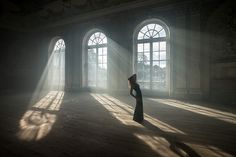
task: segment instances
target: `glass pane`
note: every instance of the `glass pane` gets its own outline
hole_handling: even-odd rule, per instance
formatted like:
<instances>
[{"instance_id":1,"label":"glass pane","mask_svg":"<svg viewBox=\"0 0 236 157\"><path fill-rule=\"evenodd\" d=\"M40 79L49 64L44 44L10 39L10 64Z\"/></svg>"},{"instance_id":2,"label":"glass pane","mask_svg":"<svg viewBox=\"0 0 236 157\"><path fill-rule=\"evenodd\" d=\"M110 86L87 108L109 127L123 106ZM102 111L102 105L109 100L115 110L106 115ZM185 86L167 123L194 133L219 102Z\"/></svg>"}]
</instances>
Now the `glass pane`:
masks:
<instances>
[{"instance_id":1,"label":"glass pane","mask_svg":"<svg viewBox=\"0 0 236 157\"><path fill-rule=\"evenodd\" d=\"M158 80L158 73L160 70L160 65L159 67L160 62L158 61L153 61L153 67L152 71L153 69L152 76L153 82L154 82Z\"/></svg>"},{"instance_id":2,"label":"glass pane","mask_svg":"<svg viewBox=\"0 0 236 157\"><path fill-rule=\"evenodd\" d=\"M107 76L107 70L105 69L105 65L104 67L103 64L99 65L99 67L102 67L98 69L97 86L101 88L106 88Z\"/></svg>"},{"instance_id":3,"label":"glass pane","mask_svg":"<svg viewBox=\"0 0 236 157\"><path fill-rule=\"evenodd\" d=\"M91 39L90 41L89 39L88 44L88 45L92 45L93 44Z\"/></svg>"},{"instance_id":4,"label":"glass pane","mask_svg":"<svg viewBox=\"0 0 236 157\"><path fill-rule=\"evenodd\" d=\"M91 36L88 42L88 45L105 44L107 43L107 39L105 35L101 32L97 32L92 35Z\"/></svg>"},{"instance_id":5,"label":"glass pane","mask_svg":"<svg viewBox=\"0 0 236 157\"><path fill-rule=\"evenodd\" d=\"M166 51L161 51L160 54L160 60L166 60Z\"/></svg>"},{"instance_id":6,"label":"glass pane","mask_svg":"<svg viewBox=\"0 0 236 157\"><path fill-rule=\"evenodd\" d=\"M159 51L159 42L153 42L153 51Z\"/></svg>"},{"instance_id":7,"label":"glass pane","mask_svg":"<svg viewBox=\"0 0 236 157\"><path fill-rule=\"evenodd\" d=\"M166 69L166 61L160 61L160 66L162 69Z\"/></svg>"},{"instance_id":8,"label":"glass pane","mask_svg":"<svg viewBox=\"0 0 236 157\"><path fill-rule=\"evenodd\" d=\"M155 26L155 24L149 24L148 26L149 30L153 30Z\"/></svg>"},{"instance_id":9,"label":"glass pane","mask_svg":"<svg viewBox=\"0 0 236 157\"><path fill-rule=\"evenodd\" d=\"M166 42L164 41L165 42L160 42L160 50L164 50L165 52L166 48Z\"/></svg>"},{"instance_id":10,"label":"glass pane","mask_svg":"<svg viewBox=\"0 0 236 157\"><path fill-rule=\"evenodd\" d=\"M107 62L107 56L103 56L103 63L106 64Z\"/></svg>"},{"instance_id":11,"label":"glass pane","mask_svg":"<svg viewBox=\"0 0 236 157\"><path fill-rule=\"evenodd\" d=\"M100 36L100 32L95 32L97 33L94 33L96 38L99 38Z\"/></svg>"},{"instance_id":12,"label":"glass pane","mask_svg":"<svg viewBox=\"0 0 236 157\"><path fill-rule=\"evenodd\" d=\"M105 44L107 44L107 38L106 37L104 38L102 43Z\"/></svg>"},{"instance_id":13,"label":"glass pane","mask_svg":"<svg viewBox=\"0 0 236 157\"><path fill-rule=\"evenodd\" d=\"M162 26L161 26L157 24L156 25L155 29L158 33L162 28L163 30Z\"/></svg>"},{"instance_id":14,"label":"glass pane","mask_svg":"<svg viewBox=\"0 0 236 157\"><path fill-rule=\"evenodd\" d=\"M93 34L90 38L90 40L93 40L91 41L95 40L95 34Z\"/></svg>"},{"instance_id":15,"label":"glass pane","mask_svg":"<svg viewBox=\"0 0 236 157\"><path fill-rule=\"evenodd\" d=\"M154 31L152 30L149 31L150 37L153 37Z\"/></svg>"},{"instance_id":16,"label":"glass pane","mask_svg":"<svg viewBox=\"0 0 236 157\"><path fill-rule=\"evenodd\" d=\"M96 49L88 49L88 62L96 62Z\"/></svg>"},{"instance_id":17,"label":"glass pane","mask_svg":"<svg viewBox=\"0 0 236 157\"><path fill-rule=\"evenodd\" d=\"M107 48L105 48L107 47L103 48L103 55L107 56Z\"/></svg>"},{"instance_id":18,"label":"glass pane","mask_svg":"<svg viewBox=\"0 0 236 157\"><path fill-rule=\"evenodd\" d=\"M89 64L88 65L88 86L93 87L91 86L96 86L96 63L91 63Z\"/></svg>"},{"instance_id":19,"label":"glass pane","mask_svg":"<svg viewBox=\"0 0 236 157\"><path fill-rule=\"evenodd\" d=\"M148 27L146 26L144 26L141 30L141 32L146 33L148 31Z\"/></svg>"},{"instance_id":20,"label":"glass pane","mask_svg":"<svg viewBox=\"0 0 236 157\"><path fill-rule=\"evenodd\" d=\"M159 33L158 32L154 32L153 38L158 38L159 37Z\"/></svg>"},{"instance_id":21,"label":"glass pane","mask_svg":"<svg viewBox=\"0 0 236 157\"><path fill-rule=\"evenodd\" d=\"M140 32L139 31L138 38L139 40L144 38L144 34Z\"/></svg>"},{"instance_id":22,"label":"glass pane","mask_svg":"<svg viewBox=\"0 0 236 157\"><path fill-rule=\"evenodd\" d=\"M162 29L159 33L160 37L166 37L166 34L164 29Z\"/></svg>"},{"instance_id":23,"label":"glass pane","mask_svg":"<svg viewBox=\"0 0 236 157\"><path fill-rule=\"evenodd\" d=\"M138 52L143 52L143 44L138 44Z\"/></svg>"},{"instance_id":24,"label":"glass pane","mask_svg":"<svg viewBox=\"0 0 236 157\"><path fill-rule=\"evenodd\" d=\"M103 55L103 48L98 48L98 54L99 56Z\"/></svg>"},{"instance_id":25,"label":"glass pane","mask_svg":"<svg viewBox=\"0 0 236 157\"><path fill-rule=\"evenodd\" d=\"M150 82L139 82L141 88L144 89L150 89Z\"/></svg>"},{"instance_id":26,"label":"glass pane","mask_svg":"<svg viewBox=\"0 0 236 157\"><path fill-rule=\"evenodd\" d=\"M103 57L102 56L98 56L98 62L99 64L103 63L103 59L102 61Z\"/></svg>"},{"instance_id":27,"label":"glass pane","mask_svg":"<svg viewBox=\"0 0 236 157\"><path fill-rule=\"evenodd\" d=\"M144 52L149 52L150 50L150 43L144 43Z\"/></svg>"},{"instance_id":28,"label":"glass pane","mask_svg":"<svg viewBox=\"0 0 236 157\"><path fill-rule=\"evenodd\" d=\"M138 53L138 61L143 61L143 57L144 59L143 54L143 53Z\"/></svg>"},{"instance_id":29,"label":"glass pane","mask_svg":"<svg viewBox=\"0 0 236 157\"><path fill-rule=\"evenodd\" d=\"M153 52L153 60L159 60L159 52Z\"/></svg>"},{"instance_id":30,"label":"glass pane","mask_svg":"<svg viewBox=\"0 0 236 157\"><path fill-rule=\"evenodd\" d=\"M106 69L107 69L107 64L103 64L103 68Z\"/></svg>"},{"instance_id":31,"label":"glass pane","mask_svg":"<svg viewBox=\"0 0 236 157\"><path fill-rule=\"evenodd\" d=\"M98 66L98 70L102 69L102 65L104 64L99 63Z\"/></svg>"},{"instance_id":32,"label":"glass pane","mask_svg":"<svg viewBox=\"0 0 236 157\"><path fill-rule=\"evenodd\" d=\"M100 35L101 40L102 38L103 40L106 36L102 33Z\"/></svg>"},{"instance_id":33,"label":"glass pane","mask_svg":"<svg viewBox=\"0 0 236 157\"><path fill-rule=\"evenodd\" d=\"M150 62L146 62L145 64L144 62L144 70L143 68L144 72L144 81L149 82L150 82Z\"/></svg>"},{"instance_id":34,"label":"glass pane","mask_svg":"<svg viewBox=\"0 0 236 157\"><path fill-rule=\"evenodd\" d=\"M148 32L144 34L144 39L149 39L150 37L150 36L149 32Z\"/></svg>"},{"instance_id":35,"label":"glass pane","mask_svg":"<svg viewBox=\"0 0 236 157\"><path fill-rule=\"evenodd\" d=\"M144 56L143 60L144 62L149 61L150 61L150 53L148 52L149 53L144 53L144 55L143 58Z\"/></svg>"},{"instance_id":36,"label":"glass pane","mask_svg":"<svg viewBox=\"0 0 236 157\"><path fill-rule=\"evenodd\" d=\"M137 81L139 82L143 80L144 78L144 63L142 62L138 62L137 65Z\"/></svg>"}]
</instances>

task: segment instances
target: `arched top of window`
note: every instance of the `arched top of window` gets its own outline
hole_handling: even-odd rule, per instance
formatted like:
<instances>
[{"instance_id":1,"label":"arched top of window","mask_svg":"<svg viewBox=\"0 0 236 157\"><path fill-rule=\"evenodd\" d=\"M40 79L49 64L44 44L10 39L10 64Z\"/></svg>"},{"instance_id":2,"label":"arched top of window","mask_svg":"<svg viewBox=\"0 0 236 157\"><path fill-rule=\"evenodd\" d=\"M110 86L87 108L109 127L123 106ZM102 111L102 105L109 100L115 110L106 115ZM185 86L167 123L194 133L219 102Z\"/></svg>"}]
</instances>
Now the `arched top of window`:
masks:
<instances>
[{"instance_id":1,"label":"arched top of window","mask_svg":"<svg viewBox=\"0 0 236 157\"><path fill-rule=\"evenodd\" d=\"M61 39L57 40L57 42L55 44L53 51L55 52L59 52L63 50L65 50L65 43L63 39Z\"/></svg>"},{"instance_id":2,"label":"arched top of window","mask_svg":"<svg viewBox=\"0 0 236 157\"><path fill-rule=\"evenodd\" d=\"M92 34L89 39L88 42L88 46L97 45L103 44L107 44L107 38L104 33L100 32L95 32L97 33Z\"/></svg>"},{"instance_id":3,"label":"arched top of window","mask_svg":"<svg viewBox=\"0 0 236 157\"><path fill-rule=\"evenodd\" d=\"M151 23L151 24L146 25L143 27L141 29L138 34L138 40L147 39L151 39L155 38L166 37L166 32L164 28L160 25L155 23Z\"/></svg>"}]
</instances>

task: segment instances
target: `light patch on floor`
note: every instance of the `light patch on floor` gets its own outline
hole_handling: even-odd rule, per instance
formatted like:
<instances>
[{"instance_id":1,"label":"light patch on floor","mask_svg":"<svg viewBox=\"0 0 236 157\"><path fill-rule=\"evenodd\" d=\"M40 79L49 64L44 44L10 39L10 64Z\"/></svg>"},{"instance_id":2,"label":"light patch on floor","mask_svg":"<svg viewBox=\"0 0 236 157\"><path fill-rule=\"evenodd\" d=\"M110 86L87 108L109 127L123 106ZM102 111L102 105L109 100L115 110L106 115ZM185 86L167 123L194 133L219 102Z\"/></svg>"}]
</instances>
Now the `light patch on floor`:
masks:
<instances>
[{"instance_id":1,"label":"light patch on floor","mask_svg":"<svg viewBox=\"0 0 236 157\"><path fill-rule=\"evenodd\" d=\"M174 107L180 108L185 110L189 111L203 115L211 117L227 122L234 124L236 124L236 115L231 113L225 112L218 110L210 108L197 105L183 102L181 101L172 100L168 99L157 99L149 98L149 100L153 100L153 101L167 105Z\"/></svg>"},{"instance_id":2,"label":"light patch on floor","mask_svg":"<svg viewBox=\"0 0 236 157\"><path fill-rule=\"evenodd\" d=\"M134 136L143 142L147 145L154 151L158 154L164 157L175 157L182 156L187 157L192 155L187 152L189 151L177 146L174 142L170 143L166 138L158 136L150 135L151 131L147 129L142 125L132 120L132 116L134 108L123 102L107 94L96 94L92 93L91 95L101 104L117 119L123 124L130 126L135 126L143 131L142 133L138 133L134 132ZM201 156L214 157L233 157L233 156L214 146L209 146L193 144L186 143L183 141L179 141L184 145L191 148L189 149ZM144 113L145 120L161 130L166 133L173 133L188 136L187 134L180 130L153 117L149 115ZM204 107L199 106L199 110L208 110L202 113L222 114L226 114L223 112ZM168 102L168 106L169 105L176 107L184 107L184 105ZM189 103L186 109L193 111L198 112L195 108L197 106L190 107ZM158 102L166 104L165 100L158 99ZM155 134L155 132L152 133Z\"/></svg>"},{"instance_id":3,"label":"light patch on floor","mask_svg":"<svg viewBox=\"0 0 236 157\"><path fill-rule=\"evenodd\" d=\"M107 94L91 94L92 96L102 104L103 104L105 108L106 108L111 112L112 112L114 116L122 122L127 125L137 125L141 127L143 125L140 125L134 121L132 119L134 109L132 107L125 103ZM159 120L150 116L150 115L144 113L144 119L153 125L165 132L177 133L182 134L187 134L182 131ZM130 115L128 116L130 117L126 116L128 119L121 118L120 116L116 116L117 114L117 112L122 115ZM123 121L127 121L130 123L128 124ZM123 113L125 114L122 114Z\"/></svg>"},{"instance_id":4,"label":"light patch on floor","mask_svg":"<svg viewBox=\"0 0 236 157\"><path fill-rule=\"evenodd\" d=\"M22 140L30 141L35 140L39 140L46 136L50 131L51 130L53 125L56 121L57 116L56 115L56 111L58 111L62 102L64 96L64 92L60 91L50 91L46 96L41 99L35 104L25 113L20 121L19 125L20 129L17 135Z\"/></svg>"},{"instance_id":5,"label":"light patch on floor","mask_svg":"<svg viewBox=\"0 0 236 157\"><path fill-rule=\"evenodd\" d=\"M218 148L213 146L205 145L194 144L188 143L188 145L192 147L192 148L198 152L199 152L199 155L203 157L234 157L233 155L229 154Z\"/></svg>"}]
</instances>

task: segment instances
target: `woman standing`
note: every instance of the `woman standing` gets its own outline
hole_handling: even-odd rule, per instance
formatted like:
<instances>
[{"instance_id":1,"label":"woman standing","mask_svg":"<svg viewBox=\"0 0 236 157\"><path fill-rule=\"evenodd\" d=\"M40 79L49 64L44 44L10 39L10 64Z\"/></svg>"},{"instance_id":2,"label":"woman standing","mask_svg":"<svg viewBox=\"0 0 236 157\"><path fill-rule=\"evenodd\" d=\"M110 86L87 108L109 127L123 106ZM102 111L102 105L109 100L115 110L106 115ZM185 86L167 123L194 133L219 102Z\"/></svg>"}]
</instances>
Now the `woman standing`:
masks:
<instances>
[{"instance_id":1,"label":"woman standing","mask_svg":"<svg viewBox=\"0 0 236 157\"><path fill-rule=\"evenodd\" d=\"M143 115L143 107L142 94L140 88L138 83L137 85L136 78L136 74L132 75L129 79L128 77L130 88L130 95L134 97L136 100L136 105L133 117L133 120L140 123L142 122L144 118ZM133 90L134 90L136 94L133 94Z\"/></svg>"}]
</instances>

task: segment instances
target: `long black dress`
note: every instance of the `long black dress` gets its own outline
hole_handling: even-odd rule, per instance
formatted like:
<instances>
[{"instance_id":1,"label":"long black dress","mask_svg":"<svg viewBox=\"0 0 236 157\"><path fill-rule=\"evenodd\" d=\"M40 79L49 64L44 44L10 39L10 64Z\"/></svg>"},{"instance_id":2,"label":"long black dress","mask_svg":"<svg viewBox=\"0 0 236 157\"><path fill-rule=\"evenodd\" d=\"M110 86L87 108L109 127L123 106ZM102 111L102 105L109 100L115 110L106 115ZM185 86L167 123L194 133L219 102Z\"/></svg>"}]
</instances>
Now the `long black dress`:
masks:
<instances>
[{"instance_id":1,"label":"long black dress","mask_svg":"<svg viewBox=\"0 0 236 157\"><path fill-rule=\"evenodd\" d=\"M135 94L136 100L136 105L133 117L133 120L137 122L142 122L144 118L143 115L143 106L142 95L139 85L136 83L135 83L132 88L134 91L135 89L136 95Z\"/></svg>"}]
</instances>

